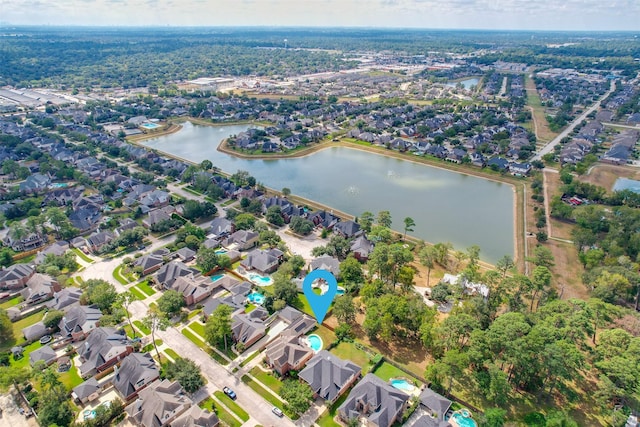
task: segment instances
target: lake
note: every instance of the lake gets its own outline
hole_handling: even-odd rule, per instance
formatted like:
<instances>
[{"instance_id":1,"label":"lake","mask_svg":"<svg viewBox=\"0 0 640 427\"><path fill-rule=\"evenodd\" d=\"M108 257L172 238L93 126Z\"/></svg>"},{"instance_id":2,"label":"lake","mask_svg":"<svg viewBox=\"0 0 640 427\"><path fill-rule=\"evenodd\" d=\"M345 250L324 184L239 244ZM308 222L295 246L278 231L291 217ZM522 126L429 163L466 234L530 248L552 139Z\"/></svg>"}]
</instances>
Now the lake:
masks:
<instances>
[{"instance_id":1,"label":"lake","mask_svg":"<svg viewBox=\"0 0 640 427\"><path fill-rule=\"evenodd\" d=\"M409 234L433 243L450 242L458 249L463 250L475 243L481 247L481 259L493 263L506 254L514 256L514 195L513 186L412 162L345 147L328 148L304 157L284 159L242 159L217 151L218 144L228 136L237 134L247 129L248 125L220 126L200 126L185 122L181 130L175 133L143 141L143 145L198 163L205 159L211 160L213 165L228 173L246 170L265 186L278 190L288 186L293 193L355 216L365 211L376 212L389 209L394 219L393 228L401 232L404 228L403 218L410 217L416 222L415 231Z\"/></svg>"},{"instance_id":2,"label":"lake","mask_svg":"<svg viewBox=\"0 0 640 427\"><path fill-rule=\"evenodd\" d=\"M640 193L640 181L626 178L620 177L615 182L612 190L615 191L629 190L636 193Z\"/></svg>"},{"instance_id":3,"label":"lake","mask_svg":"<svg viewBox=\"0 0 640 427\"><path fill-rule=\"evenodd\" d=\"M464 87L465 90L469 90L472 86L477 86L479 82L479 78L469 78L464 80L456 81L451 81L447 82L447 86L454 87L456 87L458 83L461 83Z\"/></svg>"}]
</instances>

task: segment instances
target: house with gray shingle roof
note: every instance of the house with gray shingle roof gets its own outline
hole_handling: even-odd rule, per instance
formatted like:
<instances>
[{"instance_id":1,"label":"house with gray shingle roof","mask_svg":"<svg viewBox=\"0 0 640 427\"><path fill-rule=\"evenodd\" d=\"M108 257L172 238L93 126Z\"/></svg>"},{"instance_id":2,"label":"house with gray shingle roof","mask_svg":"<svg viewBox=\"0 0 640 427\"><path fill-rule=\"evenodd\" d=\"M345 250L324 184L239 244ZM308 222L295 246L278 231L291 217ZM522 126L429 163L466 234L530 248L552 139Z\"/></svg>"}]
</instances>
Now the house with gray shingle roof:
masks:
<instances>
[{"instance_id":1,"label":"house with gray shingle roof","mask_svg":"<svg viewBox=\"0 0 640 427\"><path fill-rule=\"evenodd\" d=\"M159 369L151 355L148 353L133 353L126 356L122 361L119 367L114 369L113 385L120 397L126 402L136 397L138 393L154 381L159 378Z\"/></svg>"},{"instance_id":2,"label":"house with gray shingle roof","mask_svg":"<svg viewBox=\"0 0 640 427\"><path fill-rule=\"evenodd\" d=\"M196 304L202 301L212 294L215 289L219 286L217 282L212 282L209 277L204 276L197 274L199 275L190 275L178 277L172 284L170 288L171 289L181 293L185 300L185 305L190 306Z\"/></svg>"},{"instance_id":3,"label":"house with gray shingle roof","mask_svg":"<svg viewBox=\"0 0 640 427\"><path fill-rule=\"evenodd\" d=\"M50 333L52 331L46 327L42 321L39 321L32 325L24 328L21 331L23 335L28 342L32 342Z\"/></svg>"},{"instance_id":4,"label":"house with gray shingle roof","mask_svg":"<svg viewBox=\"0 0 640 427\"><path fill-rule=\"evenodd\" d=\"M145 427L163 427L172 425L173 421L175 420L193 405L193 401L187 396L182 387L177 381L161 380L163 381L156 381L140 392L138 398L132 403L125 408L130 420L138 426Z\"/></svg>"},{"instance_id":5,"label":"house with gray shingle roof","mask_svg":"<svg viewBox=\"0 0 640 427\"><path fill-rule=\"evenodd\" d=\"M90 235L87 239L87 243L91 251L95 252L99 252L105 246L117 237L110 231L102 231L100 232L96 232Z\"/></svg>"},{"instance_id":6,"label":"house with gray shingle roof","mask_svg":"<svg viewBox=\"0 0 640 427\"><path fill-rule=\"evenodd\" d=\"M414 421L411 425L411 427L420 427L424 426L435 427L448 427L452 425L449 422L444 420L453 402L436 392L426 387L419 396L420 402L420 407L426 413Z\"/></svg>"},{"instance_id":7,"label":"house with gray shingle roof","mask_svg":"<svg viewBox=\"0 0 640 427\"><path fill-rule=\"evenodd\" d=\"M164 258L162 255L154 253L143 255L143 256L134 261L134 266L138 266L142 267L142 275L146 275L154 272L161 268L164 263Z\"/></svg>"},{"instance_id":8,"label":"house with gray shingle roof","mask_svg":"<svg viewBox=\"0 0 640 427\"><path fill-rule=\"evenodd\" d=\"M29 279L35 274L35 270L31 267L25 264L15 264L0 270L0 289L16 289L24 287Z\"/></svg>"},{"instance_id":9,"label":"house with gray shingle roof","mask_svg":"<svg viewBox=\"0 0 640 427\"><path fill-rule=\"evenodd\" d=\"M57 292L61 290L60 284L55 279L48 275L39 273L34 273L29 279L26 284L26 288L21 293L22 296L27 304L34 304L52 298L55 292Z\"/></svg>"},{"instance_id":10,"label":"house with gray shingle roof","mask_svg":"<svg viewBox=\"0 0 640 427\"><path fill-rule=\"evenodd\" d=\"M62 256L69 248L68 242L64 241L57 241L43 250L38 253L33 261L35 265L39 265L45 261L47 255L51 254L57 256Z\"/></svg>"},{"instance_id":11,"label":"house with gray shingle roof","mask_svg":"<svg viewBox=\"0 0 640 427\"><path fill-rule=\"evenodd\" d=\"M226 239L223 242L223 246L224 246L230 249L234 249L242 251L247 250L253 247L257 244L259 238L259 234L255 232L246 230L238 230L232 234Z\"/></svg>"},{"instance_id":12,"label":"house with gray shingle roof","mask_svg":"<svg viewBox=\"0 0 640 427\"><path fill-rule=\"evenodd\" d=\"M326 255L313 259L310 264L311 271L318 269L330 271L334 276L338 276L340 273L340 262L337 258Z\"/></svg>"},{"instance_id":13,"label":"house with gray shingle roof","mask_svg":"<svg viewBox=\"0 0 640 427\"><path fill-rule=\"evenodd\" d=\"M29 176L19 185L20 191L25 192L32 193L46 190L48 186L51 182L51 179L47 176L39 173L34 174Z\"/></svg>"},{"instance_id":14,"label":"house with gray shingle roof","mask_svg":"<svg viewBox=\"0 0 640 427\"><path fill-rule=\"evenodd\" d=\"M193 406L171 423L171 427L217 427L220 423L216 414L208 411L207 409L202 409L197 406Z\"/></svg>"},{"instance_id":15,"label":"house with gray shingle roof","mask_svg":"<svg viewBox=\"0 0 640 427\"><path fill-rule=\"evenodd\" d=\"M374 247L373 243L368 240L365 236L360 236L355 239L351 245L350 249L356 259L360 261L367 261L368 257L372 252Z\"/></svg>"},{"instance_id":16,"label":"house with gray shingle roof","mask_svg":"<svg viewBox=\"0 0 640 427\"><path fill-rule=\"evenodd\" d=\"M263 274L270 274L277 270L280 260L276 253L270 250L255 249L249 253L245 259L241 261L241 266L248 270L255 270Z\"/></svg>"},{"instance_id":17,"label":"house with gray shingle roof","mask_svg":"<svg viewBox=\"0 0 640 427\"><path fill-rule=\"evenodd\" d=\"M92 377L87 380L74 388L73 389L71 394L73 399L78 403L85 404L98 398L101 391L102 391L103 387L95 378L96 377Z\"/></svg>"},{"instance_id":18,"label":"house with gray shingle roof","mask_svg":"<svg viewBox=\"0 0 640 427\"><path fill-rule=\"evenodd\" d=\"M133 347L122 330L119 331L111 327L100 327L93 330L82 345L78 350L80 358L81 364L79 368L81 376L85 378L105 370L119 362L127 355L133 352Z\"/></svg>"},{"instance_id":19,"label":"house with gray shingle roof","mask_svg":"<svg viewBox=\"0 0 640 427\"><path fill-rule=\"evenodd\" d=\"M48 304L52 309L57 310L61 310L71 305L77 304L83 292L81 289L74 287L69 287L61 289L61 291L54 294L53 300L48 302Z\"/></svg>"},{"instance_id":20,"label":"house with gray shingle roof","mask_svg":"<svg viewBox=\"0 0 640 427\"><path fill-rule=\"evenodd\" d=\"M354 383L360 378L361 372L361 368L351 361L341 359L325 350L321 350L306 365L304 369L300 371L298 377L308 383L315 394L332 404Z\"/></svg>"},{"instance_id":21,"label":"house with gray shingle roof","mask_svg":"<svg viewBox=\"0 0 640 427\"><path fill-rule=\"evenodd\" d=\"M383 380L373 374L369 373L352 389L344 403L338 408L338 412L340 419L346 422L351 419L365 417L369 425L380 427L389 427L395 422L401 420L403 411L405 410L409 397L406 393L394 388Z\"/></svg>"},{"instance_id":22,"label":"house with gray shingle roof","mask_svg":"<svg viewBox=\"0 0 640 427\"><path fill-rule=\"evenodd\" d=\"M73 305L67 309L58 326L63 337L68 337L73 339L73 341L78 341L83 339L93 330L99 325L99 321L102 316L101 310L94 305L90 306Z\"/></svg>"},{"instance_id":23,"label":"house with gray shingle roof","mask_svg":"<svg viewBox=\"0 0 640 427\"><path fill-rule=\"evenodd\" d=\"M199 271L193 268L189 267L185 264L179 261L172 261L167 264L161 267L158 271L156 276L158 283L166 289L170 289L175 281L178 277L182 277L190 275L196 275L200 273Z\"/></svg>"},{"instance_id":24,"label":"house with gray shingle roof","mask_svg":"<svg viewBox=\"0 0 640 427\"><path fill-rule=\"evenodd\" d=\"M350 238L356 236L360 231L360 225L352 220L347 220L349 221L338 222L333 228L334 231L346 238Z\"/></svg>"},{"instance_id":25,"label":"house with gray shingle roof","mask_svg":"<svg viewBox=\"0 0 640 427\"><path fill-rule=\"evenodd\" d=\"M275 339L269 343L265 350L265 360L268 365L281 376L285 375L291 370L299 371L304 365L314 354L313 350L307 346L300 343L300 335L293 331L285 330Z\"/></svg>"},{"instance_id":26,"label":"house with gray shingle roof","mask_svg":"<svg viewBox=\"0 0 640 427\"><path fill-rule=\"evenodd\" d=\"M235 232L235 226L233 222L225 218L219 217L212 220L209 230L209 233L214 239L219 240L226 237Z\"/></svg>"},{"instance_id":27,"label":"house with gray shingle roof","mask_svg":"<svg viewBox=\"0 0 640 427\"><path fill-rule=\"evenodd\" d=\"M44 346L35 350L29 354L29 361L31 368L39 361L43 361L47 366L53 363L57 358L55 351L49 346Z\"/></svg>"},{"instance_id":28,"label":"house with gray shingle roof","mask_svg":"<svg viewBox=\"0 0 640 427\"><path fill-rule=\"evenodd\" d=\"M249 313L239 312L234 313L232 317L232 327L234 342L243 344L246 349L251 346L266 334L266 329L267 325L264 322L268 316L268 312L262 307L258 307Z\"/></svg>"}]
</instances>

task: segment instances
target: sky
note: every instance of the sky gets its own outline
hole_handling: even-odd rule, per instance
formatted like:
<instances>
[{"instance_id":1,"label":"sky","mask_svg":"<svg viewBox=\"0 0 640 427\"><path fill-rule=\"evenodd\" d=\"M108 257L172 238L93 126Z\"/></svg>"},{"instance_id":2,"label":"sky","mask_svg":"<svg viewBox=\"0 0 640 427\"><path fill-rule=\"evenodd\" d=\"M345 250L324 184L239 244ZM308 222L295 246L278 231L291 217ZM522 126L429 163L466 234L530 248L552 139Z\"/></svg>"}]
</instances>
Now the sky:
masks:
<instances>
[{"instance_id":1,"label":"sky","mask_svg":"<svg viewBox=\"0 0 640 427\"><path fill-rule=\"evenodd\" d=\"M265 26L364 27L542 30L640 31L640 0L0 0L0 20L3 24L26 25L144 26Z\"/></svg>"}]
</instances>

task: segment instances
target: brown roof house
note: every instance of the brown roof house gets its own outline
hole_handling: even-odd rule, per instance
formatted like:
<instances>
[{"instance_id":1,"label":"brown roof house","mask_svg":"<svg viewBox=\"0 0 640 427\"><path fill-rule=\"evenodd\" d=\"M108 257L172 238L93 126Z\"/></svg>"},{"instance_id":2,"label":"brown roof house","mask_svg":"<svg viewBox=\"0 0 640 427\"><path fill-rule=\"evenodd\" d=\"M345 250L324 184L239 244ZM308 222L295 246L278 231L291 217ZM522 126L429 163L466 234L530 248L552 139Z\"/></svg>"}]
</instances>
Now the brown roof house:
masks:
<instances>
[{"instance_id":1,"label":"brown roof house","mask_svg":"<svg viewBox=\"0 0 640 427\"><path fill-rule=\"evenodd\" d=\"M130 420L137 426L146 427L160 427L171 426L173 422L193 405L193 401L187 396L181 386L177 381L171 382L167 380L156 381L140 392L136 400L125 408Z\"/></svg>"}]
</instances>

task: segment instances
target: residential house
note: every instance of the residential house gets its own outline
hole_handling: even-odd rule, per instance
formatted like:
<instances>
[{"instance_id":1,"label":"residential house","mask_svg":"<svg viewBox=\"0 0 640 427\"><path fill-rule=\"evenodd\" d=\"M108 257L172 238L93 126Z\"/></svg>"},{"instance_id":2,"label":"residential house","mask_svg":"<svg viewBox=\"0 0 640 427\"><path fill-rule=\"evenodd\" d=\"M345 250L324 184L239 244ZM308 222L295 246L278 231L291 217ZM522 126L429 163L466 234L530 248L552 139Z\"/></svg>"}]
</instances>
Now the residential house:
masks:
<instances>
[{"instance_id":1,"label":"residential house","mask_svg":"<svg viewBox=\"0 0 640 427\"><path fill-rule=\"evenodd\" d=\"M512 175L517 176L527 176L530 172L532 168L531 164L529 163L521 163L513 162L509 164L509 171Z\"/></svg>"},{"instance_id":2,"label":"residential house","mask_svg":"<svg viewBox=\"0 0 640 427\"><path fill-rule=\"evenodd\" d=\"M103 385L99 384L95 377L91 377L73 389L71 394L73 399L76 403L82 404L86 404L99 398L100 393L103 389Z\"/></svg>"},{"instance_id":3,"label":"residential house","mask_svg":"<svg viewBox=\"0 0 640 427\"><path fill-rule=\"evenodd\" d=\"M119 367L114 368L113 386L120 397L126 402L136 397L138 393L154 381L159 378L159 369L151 355L148 353L133 353L126 356L122 361Z\"/></svg>"},{"instance_id":4,"label":"residential house","mask_svg":"<svg viewBox=\"0 0 640 427\"><path fill-rule=\"evenodd\" d=\"M73 305L66 310L65 314L58 325L61 333L64 338L70 338L74 341L79 341L85 339L89 333L99 326L99 321L102 316L101 310L94 305L89 306L77 305Z\"/></svg>"},{"instance_id":5,"label":"residential house","mask_svg":"<svg viewBox=\"0 0 640 427\"><path fill-rule=\"evenodd\" d=\"M35 364L40 361L43 361L47 366L53 363L57 359L57 355L51 346L44 346L35 350L29 354L29 362L31 367L34 367Z\"/></svg>"},{"instance_id":6,"label":"residential house","mask_svg":"<svg viewBox=\"0 0 640 427\"><path fill-rule=\"evenodd\" d=\"M178 278L191 275L194 276L200 274L199 270L189 267L180 261L172 261L161 267L156 275L157 282L165 289L170 289Z\"/></svg>"},{"instance_id":7,"label":"residential house","mask_svg":"<svg viewBox=\"0 0 640 427\"><path fill-rule=\"evenodd\" d=\"M361 377L361 368L353 362L341 359L325 350L321 350L307 364L305 368L299 372L298 377L303 380L309 385L316 395L327 401L328 404L332 404L350 387Z\"/></svg>"},{"instance_id":8,"label":"residential house","mask_svg":"<svg viewBox=\"0 0 640 427\"><path fill-rule=\"evenodd\" d=\"M5 245L11 247L14 251L19 252L23 252L32 250L42 246L47 243L46 236L39 233L30 233L30 234L20 239L15 239L9 233L5 238L3 242Z\"/></svg>"},{"instance_id":9,"label":"residential house","mask_svg":"<svg viewBox=\"0 0 640 427\"><path fill-rule=\"evenodd\" d=\"M429 388L425 388L420 395L420 404L411 424L408 424L408 427L449 427L452 425L445 419L453 402Z\"/></svg>"},{"instance_id":10,"label":"residential house","mask_svg":"<svg viewBox=\"0 0 640 427\"><path fill-rule=\"evenodd\" d=\"M263 274L270 274L277 270L282 256L282 252L276 249L263 250L261 249L255 249L249 253L245 259L241 261L241 266L247 270L255 270Z\"/></svg>"},{"instance_id":11,"label":"residential house","mask_svg":"<svg viewBox=\"0 0 640 427\"><path fill-rule=\"evenodd\" d=\"M39 273L34 273L29 279L26 284L26 288L21 293L22 296L27 304L35 304L48 299L52 298L55 292L59 292L61 288L60 284L53 278L51 276Z\"/></svg>"},{"instance_id":12,"label":"residential house","mask_svg":"<svg viewBox=\"0 0 640 427\"><path fill-rule=\"evenodd\" d=\"M340 272L340 262L337 258L326 255L313 259L310 264L310 268L312 271L317 269L326 270L330 272L335 276L339 276Z\"/></svg>"},{"instance_id":13,"label":"residential house","mask_svg":"<svg viewBox=\"0 0 640 427\"><path fill-rule=\"evenodd\" d=\"M101 218L101 207L93 203L85 202L87 203L80 203L76 206L74 202L74 208L69 216L69 220L73 226L82 232L90 230L98 224Z\"/></svg>"},{"instance_id":14,"label":"residential house","mask_svg":"<svg viewBox=\"0 0 640 427\"><path fill-rule=\"evenodd\" d=\"M193 401L187 396L182 387L177 381L171 382L167 379L160 381L156 381L140 392L137 399L125 408L130 420L136 425L142 427L166 427L171 426L173 422L193 405Z\"/></svg>"},{"instance_id":15,"label":"residential house","mask_svg":"<svg viewBox=\"0 0 640 427\"><path fill-rule=\"evenodd\" d=\"M219 286L217 282L212 282L209 277L191 274L191 275L178 277L172 284L170 288L171 289L181 293L185 300L185 305L190 306L199 303L211 295L215 289Z\"/></svg>"},{"instance_id":16,"label":"residential house","mask_svg":"<svg viewBox=\"0 0 640 427\"><path fill-rule=\"evenodd\" d=\"M369 256L373 250L374 246L365 236L359 236L353 241L351 245L350 250L353 254L355 258L362 262L367 261Z\"/></svg>"},{"instance_id":17,"label":"residential house","mask_svg":"<svg viewBox=\"0 0 640 427\"><path fill-rule=\"evenodd\" d=\"M499 171L505 170L507 169L509 165L509 161L503 158L499 157L493 157L487 161L487 166L494 170Z\"/></svg>"},{"instance_id":18,"label":"residential house","mask_svg":"<svg viewBox=\"0 0 640 427\"><path fill-rule=\"evenodd\" d=\"M99 253L106 245L113 241L116 237L112 232L107 230L108 231L102 231L96 232L90 235L87 239L87 244L90 250L95 253Z\"/></svg>"},{"instance_id":19,"label":"residential house","mask_svg":"<svg viewBox=\"0 0 640 427\"><path fill-rule=\"evenodd\" d=\"M209 237L218 240L225 238L235 232L235 224L231 221L226 218L219 217L212 220L209 230Z\"/></svg>"},{"instance_id":20,"label":"residential house","mask_svg":"<svg viewBox=\"0 0 640 427\"><path fill-rule=\"evenodd\" d=\"M232 317L232 329L234 342L242 344L245 349L248 348L265 335L267 326L264 322L268 316L268 312L262 307L258 307L249 313L239 312L234 313Z\"/></svg>"},{"instance_id":21,"label":"residential house","mask_svg":"<svg viewBox=\"0 0 640 427\"><path fill-rule=\"evenodd\" d=\"M152 253L145 255L141 257L134 261L134 266L140 266L142 269L142 274L143 276L154 272L158 270L163 266L165 257L155 252Z\"/></svg>"},{"instance_id":22,"label":"residential house","mask_svg":"<svg viewBox=\"0 0 640 427\"><path fill-rule=\"evenodd\" d=\"M216 414L208 411L207 409L202 409L197 406L193 406L171 423L171 427L215 427L219 426L220 422Z\"/></svg>"},{"instance_id":23,"label":"residential house","mask_svg":"<svg viewBox=\"0 0 640 427\"><path fill-rule=\"evenodd\" d=\"M265 362L275 371L281 376L286 375L290 370L294 370L298 371L303 368L306 362L313 357L314 351L309 347L300 343L300 335L294 331L288 330L282 332L279 336L268 344L265 350Z\"/></svg>"},{"instance_id":24,"label":"residential house","mask_svg":"<svg viewBox=\"0 0 640 427\"><path fill-rule=\"evenodd\" d=\"M57 241L43 250L38 253L33 261L35 265L41 265L45 260L47 255L51 255L60 256L64 255L69 248L68 242L64 241Z\"/></svg>"},{"instance_id":25,"label":"residential house","mask_svg":"<svg viewBox=\"0 0 640 427\"><path fill-rule=\"evenodd\" d=\"M0 270L0 289L18 289L24 287L30 278L35 274L35 270L31 267L25 264L15 264Z\"/></svg>"},{"instance_id":26,"label":"residential house","mask_svg":"<svg viewBox=\"0 0 640 427\"><path fill-rule=\"evenodd\" d=\"M130 218L124 218L126 219L122 220L121 225L114 229L114 233L118 236L120 236L123 232L127 230L131 230L139 226L137 222Z\"/></svg>"},{"instance_id":27,"label":"residential house","mask_svg":"<svg viewBox=\"0 0 640 427\"><path fill-rule=\"evenodd\" d=\"M350 238L355 236L360 233L360 225L352 220L342 222L338 222L333 228L334 232L339 234L346 238Z\"/></svg>"},{"instance_id":28,"label":"residential house","mask_svg":"<svg viewBox=\"0 0 640 427\"><path fill-rule=\"evenodd\" d=\"M91 332L83 344L78 348L81 364L79 368L81 376L84 378L92 376L109 368L120 361L129 354L133 352L133 347L122 330L119 331L111 327L98 327Z\"/></svg>"},{"instance_id":29,"label":"residential house","mask_svg":"<svg viewBox=\"0 0 640 427\"><path fill-rule=\"evenodd\" d=\"M171 199L170 193L162 190L155 190L148 193L141 197L140 202L141 205L146 206L151 209L164 207L168 205Z\"/></svg>"},{"instance_id":30,"label":"residential house","mask_svg":"<svg viewBox=\"0 0 640 427\"><path fill-rule=\"evenodd\" d=\"M150 228L154 225L167 220L171 219L172 214L176 212L176 208L172 206L165 206L160 208L152 210L148 212L147 217L142 220L142 225L146 227L146 228Z\"/></svg>"},{"instance_id":31,"label":"residential house","mask_svg":"<svg viewBox=\"0 0 640 427\"><path fill-rule=\"evenodd\" d=\"M323 211L313 212L308 218L308 219L313 222L315 226L320 227L327 229L332 229L340 220L340 218L336 216L329 212Z\"/></svg>"},{"instance_id":32,"label":"residential house","mask_svg":"<svg viewBox=\"0 0 640 427\"><path fill-rule=\"evenodd\" d=\"M353 388L344 402L338 409L338 414L341 420L345 422L355 418L366 418L367 425L379 427L389 427L397 421L401 421L403 411L405 410L409 397L407 394L393 387L373 374L369 373Z\"/></svg>"},{"instance_id":33,"label":"residential house","mask_svg":"<svg viewBox=\"0 0 640 427\"><path fill-rule=\"evenodd\" d=\"M238 230L232 234L226 239L223 242L223 246L232 249L243 251L253 248L257 243L259 239L259 233L251 231L245 230Z\"/></svg>"},{"instance_id":34,"label":"residential house","mask_svg":"<svg viewBox=\"0 0 640 427\"><path fill-rule=\"evenodd\" d=\"M183 247L175 252L175 254L181 261L186 263L187 262L193 261L195 258L196 252L193 250L187 247Z\"/></svg>"},{"instance_id":35,"label":"residential house","mask_svg":"<svg viewBox=\"0 0 640 427\"><path fill-rule=\"evenodd\" d=\"M47 328L41 320L32 325L24 328L21 331L27 342L33 342L37 340L47 334L51 333L51 329Z\"/></svg>"},{"instance_id":36,"label":"residential house","mask_svg":"<svg viewBox=\"0 0 640 427\"><path fill-rule=\"evenodd\" d=\"M40 173L36 173L27 177L24 181L20 183L19 188L21 192L31 193L35 193L40 192L46 190L51 182L51 180L49 176Z\"/></svg>"},{"instance_id":37,"label":"residential house","mask_svg":"<svg viewBox=\"0 0 640 427\"><path fill-rule=\"evenodd\" d=\"M54 310L61 310L71 305L77 305L83 292L81 289L74 287L65 287L60 292L56 292L53 296L53 300L48 302L49 307Z\"/></svg>"}]
</instances>

